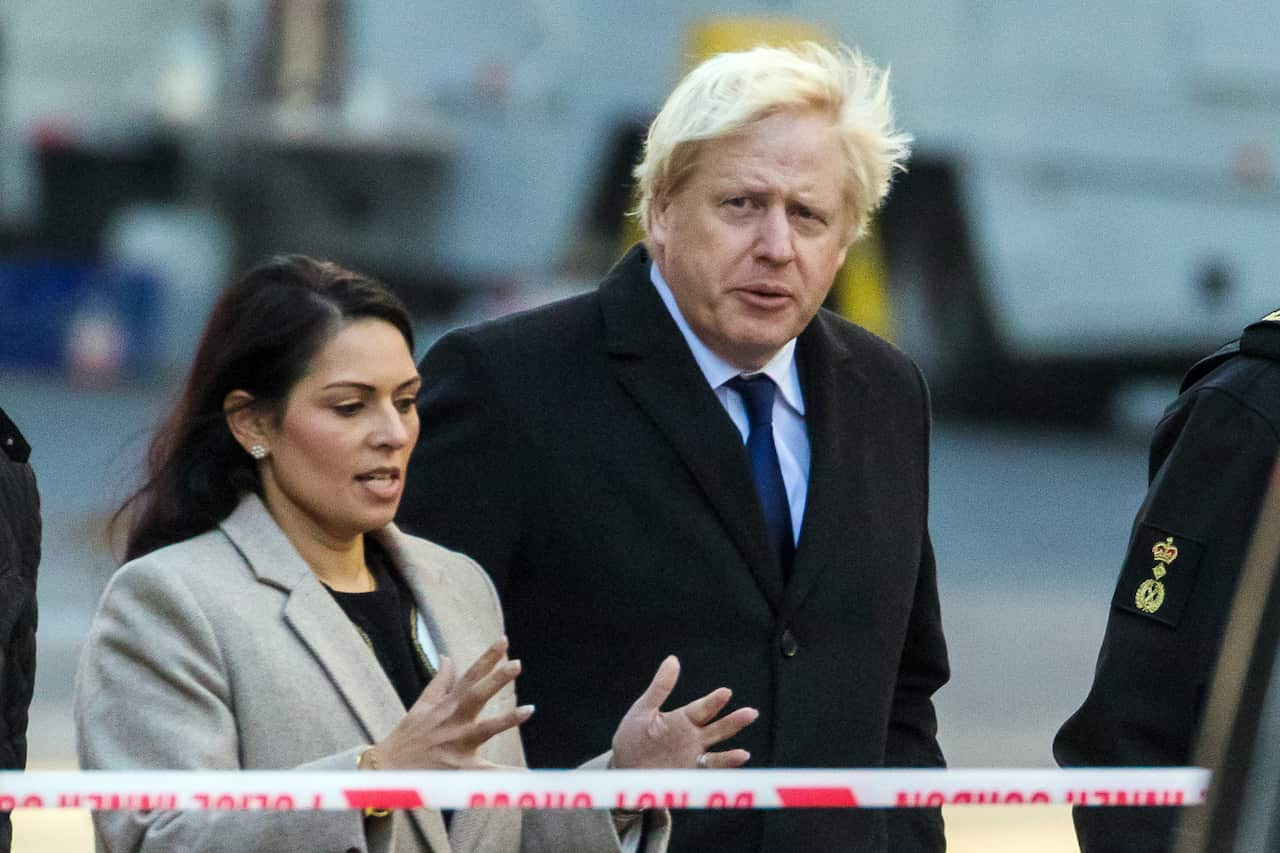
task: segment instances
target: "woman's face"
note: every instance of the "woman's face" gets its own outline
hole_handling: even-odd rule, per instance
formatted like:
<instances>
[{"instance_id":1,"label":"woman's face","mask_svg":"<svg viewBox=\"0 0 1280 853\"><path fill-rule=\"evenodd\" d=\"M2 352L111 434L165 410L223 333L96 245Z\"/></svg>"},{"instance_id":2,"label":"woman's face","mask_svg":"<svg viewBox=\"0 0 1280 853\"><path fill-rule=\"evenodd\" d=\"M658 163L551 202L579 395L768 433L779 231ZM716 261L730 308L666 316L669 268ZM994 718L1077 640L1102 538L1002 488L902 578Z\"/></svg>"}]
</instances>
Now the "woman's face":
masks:
<instances>
[{"instance_id":1,"label":"woman's face","mask_svg":"<svg viewBox=\"0 0 1280 853\"><path fill-rule=\"evenodd\" d=\"M310 535L336 545L392 522L402 495L406 466L420 429L414 400L421 381L404 337L391 323L375 319L361 319L344 326L317 352L306 373L289 393L281 419L267 428L269 456L260 467L266 505L287 533Z\"/></svg>"}]
</instances>

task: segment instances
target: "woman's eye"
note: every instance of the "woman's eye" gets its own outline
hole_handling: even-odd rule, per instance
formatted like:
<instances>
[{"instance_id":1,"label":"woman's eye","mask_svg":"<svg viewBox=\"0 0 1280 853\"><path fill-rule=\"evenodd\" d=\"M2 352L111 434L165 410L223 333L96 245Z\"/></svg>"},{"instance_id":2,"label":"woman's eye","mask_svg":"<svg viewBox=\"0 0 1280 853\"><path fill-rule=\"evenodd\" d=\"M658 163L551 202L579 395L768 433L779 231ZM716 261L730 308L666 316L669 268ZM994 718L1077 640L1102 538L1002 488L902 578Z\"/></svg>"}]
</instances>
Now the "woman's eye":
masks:
<instances>
[{"instance_id":1,"label":"woman's eye","mask_svg":"<svg viewBox=\"0 0 1280 853\"><path fill-rule=\"evenodd\" d=\"M348 417L353 416L359 412L363 404L359 402L343 403L336 405L332 408L339 414Z\"/></svg>"},{"instance_id":2,"label":"woman's eye","mask_svg":"<svg viewBox=\"0 0 1280 853\"><path fill-rule=\"evenodd\" d=\"M414 397L407 397L396 400L396 408L402 413L406 414L414 409L416 401Z\"/></svg>"}]
</instances>

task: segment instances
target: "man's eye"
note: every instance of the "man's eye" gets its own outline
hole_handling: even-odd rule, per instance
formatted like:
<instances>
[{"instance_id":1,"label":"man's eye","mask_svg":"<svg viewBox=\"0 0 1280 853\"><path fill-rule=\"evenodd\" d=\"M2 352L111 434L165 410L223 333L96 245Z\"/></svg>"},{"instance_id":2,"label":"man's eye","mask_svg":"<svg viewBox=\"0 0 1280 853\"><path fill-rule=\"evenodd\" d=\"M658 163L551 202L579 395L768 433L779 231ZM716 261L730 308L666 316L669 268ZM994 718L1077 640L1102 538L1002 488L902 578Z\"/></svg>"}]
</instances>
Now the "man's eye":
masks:
<instances>
[{"instance_id":1,"label":"man's eye","mask_svg":"<svg viewBox=\"0 0 1280 853\"><path fill-rule=\"evenodd\" d=\"M735 197L727 199L724 203L727 206L740 209L745 208L750 204L750 200L745 197Z\"/></svg>"}]
</instances>

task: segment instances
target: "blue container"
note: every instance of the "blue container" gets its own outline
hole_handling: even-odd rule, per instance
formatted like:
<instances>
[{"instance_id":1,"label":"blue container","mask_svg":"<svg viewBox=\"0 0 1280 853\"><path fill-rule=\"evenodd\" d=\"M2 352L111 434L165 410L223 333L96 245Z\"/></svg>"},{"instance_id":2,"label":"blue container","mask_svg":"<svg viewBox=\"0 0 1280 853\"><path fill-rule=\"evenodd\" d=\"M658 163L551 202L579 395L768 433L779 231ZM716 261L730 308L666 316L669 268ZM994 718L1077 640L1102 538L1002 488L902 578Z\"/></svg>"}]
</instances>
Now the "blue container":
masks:
<instances>
[{"instance_id":1,"label":"blue container","mask_svg":"<svg viewBox=\"0 0 1280 853\"><path fill-rule=\"evenodd\" d=\"M0 365L44 369L65 369L73 319L89 310L114 317L124 334L124 371L135 374L148 368L154 360L158 311L158 288L155 281L145 273L60 258L0 258Z\"/></svg>"}]
</instances>

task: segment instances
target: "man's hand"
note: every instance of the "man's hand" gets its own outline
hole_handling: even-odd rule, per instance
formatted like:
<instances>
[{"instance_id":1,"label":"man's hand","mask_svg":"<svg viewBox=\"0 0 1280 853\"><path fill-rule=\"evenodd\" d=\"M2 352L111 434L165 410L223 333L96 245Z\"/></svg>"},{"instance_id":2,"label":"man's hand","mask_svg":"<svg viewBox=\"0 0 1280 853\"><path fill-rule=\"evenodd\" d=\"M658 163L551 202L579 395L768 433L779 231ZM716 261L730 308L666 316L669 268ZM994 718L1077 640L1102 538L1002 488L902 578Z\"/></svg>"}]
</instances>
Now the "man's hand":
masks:
<instances>
[{"instance_id":1,"label":"man's hand","mask_svg":"<svg viewBox=\"0 0 1280 853\"><path fill-rule=\"evenodd\" d=\"M695 767L730 768L741 766L751 757L747 750L737 749L720 752L708 752L710 747L734 736L759 716L755 708L740 708L720 719L715 719L728 703L732 692L724 686L684 706L665 713L660 707L668 699L678 680L679 662L675 656L667 656L659 667L650 685L627 712L614 735L611 766L622 769L645 768L691 768Z\"/></svg>"},{"instance_id":2,"label":"man's hand","mask_svg":"<svg viewBox=\"0 0 1280 853\"><path fill-rule=\"evenodd\" d=\"M386 738L374 746L378 769L491 769L497 766L479 757L478 750L491 737L526 722L533 713L533 705L521 706L496 717L477 719L486 703L520 673L520 661L506 661L507 639L503 637L487 649L456 683L453 662L442 656L439 670L413 706Z\"/></svg>"}]
</instances>

